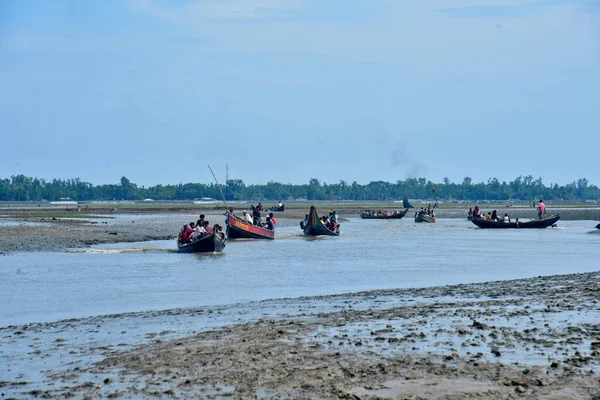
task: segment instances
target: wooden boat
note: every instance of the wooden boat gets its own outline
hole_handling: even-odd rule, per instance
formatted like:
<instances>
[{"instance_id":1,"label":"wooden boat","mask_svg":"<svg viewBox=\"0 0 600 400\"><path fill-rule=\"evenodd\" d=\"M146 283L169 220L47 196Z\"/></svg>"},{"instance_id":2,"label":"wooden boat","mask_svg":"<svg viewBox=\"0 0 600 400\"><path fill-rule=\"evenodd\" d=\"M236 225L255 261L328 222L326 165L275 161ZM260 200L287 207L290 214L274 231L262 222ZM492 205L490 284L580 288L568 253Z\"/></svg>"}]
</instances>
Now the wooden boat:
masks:
<instances>
[{"instance_id":1,"label":"wooden boat","mask_svg":"<svg viewBox=\"0 0 600 400\"><path fill-rule=\"evenodd\" d=\"M408 212L408 208L403 211L389 213L386 215L372 215L367 211L360 211L359 214L362 219L400 219L404 217L407 213Z\"/></svg>"},{"instance_id":2,"label":"wooden boat","mask_svg":"<svg viewBox=\"0 0 600 400\"><path fill-rule=\"evenodd\" d=\"M599 229L600 229L600 224L596 225L596 228Z\"/></svg>"},{"instance_id":3,"label":"wooden boat","mask_svg":"<svg viewBox=\"0 0 600 400\"><path fill-rule=\"evenodd\" d=\"M321 235L330 236L339 236L339 232L335 232L328 229L322 222L317 215L315 207L311 206L309 214L308 222L306 226L303 230L304 236L323 236Z\"/></svg>"},{"instance_id":4,"label":"wooden boat","mask_svg":"<svg viewBox=\"0 0 600 400\"><path fill-rule=\"evenodd\" d=\"M284 212L285 208L285 205L283 204L282 203L281 207L274 206L270 208L269 207L269 211L280 212Z\"/></svg>"},{"instance_id":5,"label":"wooden boat","mask_svg":"<svg viewBox=\"0 0 600 400\"><path fill-rule=\"evenodd\" d=\"M177 243L179 252L182 253L214 252L222 252L226 244L225 238L222 232L219 233L207 235L199 239L185 244L181 244L178 239ZM214 226L213 229L214 232Z\"/></svg>"},{"instance_id":6,"label":"wooden boat","mask_svg":"<svg viewBox=\"0 0 600 400\"><path fill-rule=\"evenodd\" d=\"M274 239L275 231L264 228L259 226L253 225L229 212L226 222L226 231L228 239L237 239L241 238L252 239Z\"/></svg>"},{"instance_id":7,"label":"wooden boat","mask_svg":"<svg viewBox=\"0 0 600 400\"><path fill-rule=\"evenodd\" d=\"M507 223L502 221L500 222L482 219L483 218L476 218L471 221L480 228L488 229L501 229L520 228L518 229L527 228L546 228L553 225L560 219L560 215L556 214L542 219L526 221L518 221L518 223L515 221Z\"/></svg>"},{"instance_id":8,"label":"wooden boat","mask_svg":"<svg viewBox=\"0 0 600 400\"><path fill-rule=\"evenodd\" d=\"M414 221L418 223L423 222L430 223L434 223L437 221L436 220L435 216L432 216L425 213L423 214L416 213Z\"/></svg>"}]
</instances>

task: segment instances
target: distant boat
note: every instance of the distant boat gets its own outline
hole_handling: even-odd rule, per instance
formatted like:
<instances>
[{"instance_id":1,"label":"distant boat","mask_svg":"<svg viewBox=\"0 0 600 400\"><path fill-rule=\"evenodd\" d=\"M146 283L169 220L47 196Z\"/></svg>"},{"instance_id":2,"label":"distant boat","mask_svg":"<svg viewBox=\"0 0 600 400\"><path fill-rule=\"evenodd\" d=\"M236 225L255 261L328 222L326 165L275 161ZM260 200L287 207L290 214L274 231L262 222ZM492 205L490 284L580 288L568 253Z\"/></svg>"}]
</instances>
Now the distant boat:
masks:
<instances>
[{"instance_id":1,"label":"distant boat","mask_svg":"<svg viewBox=\"0 0 600 400\"><path fill-rule=\"evenodd\" d=\"M253 225L229 212L226 224L227 225L226 229L227 237L230 239L246 238L247 239L274 239L275 231L264 228L259 226Z\"/></svg>"},{"instance_id":2,"label":"distant boat","mask_svg":"<svg viewBox=\"0 0 600 400\"><path fill-rule=\"evenodd\" d=\"M435 217L425 213L417 213L415 216L415 217L414 221L418 223L424 222L427 223L434 223L436 222L436 218Z\"/></svg>"},{"instance_id":3,"label":"distant boat","mask_svg":"<svg viewBox=\"0 0 600 400\"><path fill-rule=\"evenodd\" d=\"M508 222L487 220L482 218L475 218L470 221L480 228L487 229L509 229L514 228L518 229L529 228L546 228L553 225L560 219L560 215L556 214L542 219L526 221L518 221Z\"/></svg>"},{"instance_id":4,"label":"distant boat","mask_svg":"<svg viewBox=\"0 0 600 400\"><path fill-rule=\"evenodd\" d=\"M285 205L283 204L280 206L274 206L270 208L269 207L269 211L280 212L284 212L285 208Z\"/></svg>"},{"instance_id":5,"label":"distant boat","mask_svg":"<svg viewBox=\"0 0 600 400\"><path fill-rule=\"evenodd\" d=\"M311 206L309 214L308 221L307 225L304 227L303 232L305 236L339 236L339 232L335 232L327 228L322 222L317 215L315 207Z\"/></svg>"},{"instance_id":6,"label":"distant boat","mask_svg":"<svg viewBox=\"0 0 600 400\"><path fill-rule=\"evenodd\" d=\"M400 219L404 217L407 213L408 212L408 208L404 210L396 212L386 212L385 214L379 215L378 213L372 214L371 214L369 210L360 211L359 214L362 219Z\"/></svg>"},{"instance_id":7,"label":"distant boat","mask_svg":"<svg viewBox=\"0 0 600 400\"><path fill-rule=\"evenodd\" d=\"M183 244L178 241L177 244L179 253L218 252L222 252L226 244L226 241L222 232L216 234L212 233L192 242ZM214 226L213 229L214 232Z\"/></svg>"},{"instance_id":8,"label":"distant boat","mask_svg":"<svg viewBox=\"0 0 600 400\"><path fill-rule=\"evenodd\" d=\"M600 229L600 224L596 225L596 228L599 229Z\"/></svg>"}]
</instances>

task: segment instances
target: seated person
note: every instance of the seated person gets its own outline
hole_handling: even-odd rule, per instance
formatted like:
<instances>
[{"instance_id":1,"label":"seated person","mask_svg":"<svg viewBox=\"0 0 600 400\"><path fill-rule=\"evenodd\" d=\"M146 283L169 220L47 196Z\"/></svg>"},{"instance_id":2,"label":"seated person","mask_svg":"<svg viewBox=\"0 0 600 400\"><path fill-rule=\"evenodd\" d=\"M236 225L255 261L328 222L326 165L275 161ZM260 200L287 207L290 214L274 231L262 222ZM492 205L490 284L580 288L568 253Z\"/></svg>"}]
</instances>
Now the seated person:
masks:
<instances>
[{"instance_id":1,"label":"seated person","mask_svg":"<svg viewBox=\"0 0 600 400\"><path fill-rule=\"evenodd\" d=\"M486 216L486 220L488 221L492 221L492 216L491 212L488 212Z\"/></svg>"},{"instance_id":2,"label":"seated person","mask_svg":"<svg viewBox=\"0 0 600 400\"><path fill-rule=\"evenodd\" d=\"M181 235L181 243L189 243L191 240L191 236L193 232L193 231L188 224L184 224L184 229Z\"/></svg>"},{"instance_id":3,"label":"seated person","mask_svg":"<svg viewBox=\"0 0 600 400\"><path fill-rule=\"evenodd\" d=\"M269 218L270 218L272 222L274 227L276 227L277 223L277 222L272 212L270 213L269 214Z\"/></svg>"},{"instance_id":4,"label":"seated person","mask_svg":"<svg viewBox=\"0 0 600 400\"><path fill-rule=\"evenodd\" d=\"M308 224L309 216L310 215L306 214L304 219L300 222L300 228L304 230Z\"/></svg>"},{"instance_id":5,"label":"seated person","mask_svg":"<svg viewBox=\"0 0 600 400\"><path fill-rule=\"evenodd\" d=\"M196 225L195 231L195 235L197 239L199 239L203 236L207 235L207 233L205 229L204 228L204 223Z\"/></svg>"},{"instance_id":6,"label":"seated person","mask_svg":"<svg viewBox=\"0 0 600 400\"><path fill-rule=\"evenodd\" d=\"M505 215L503 219L503 222L507 223L511 222L510 219L510 218L506 212Z\"/></svg>"},{"instance_id":7,"label":"seated person","mask_svg":"<svg viewBox=\"0 0 600 400\"><path fill-rule=\"evenodd\" d=\"M264 226L264 228L271 230L274 230L275 227L272 220L268 215L266 218L266 222Z\"/></svg>"},{"instance_id":8,"label":"seated person","mask_svg":"<svg viewBox=\"0 0 600 400\"><path fill-rule=\"evenodd\" d=\"M245 221L252 225L254 224L254 221L252 216L244 210L243 213L243 214Z\"/></svg>"},{"instance_id":9,"label":"seated person","mask_svg":"<svg viewBox=\"0 0 600 400\"><path fill-rule=\"evenodd\" d=\"M209 222L210 221L206 220L204 222L204 228L209 235L213 233L213 228L209 226Z\"/></svg>"}]
</instances>

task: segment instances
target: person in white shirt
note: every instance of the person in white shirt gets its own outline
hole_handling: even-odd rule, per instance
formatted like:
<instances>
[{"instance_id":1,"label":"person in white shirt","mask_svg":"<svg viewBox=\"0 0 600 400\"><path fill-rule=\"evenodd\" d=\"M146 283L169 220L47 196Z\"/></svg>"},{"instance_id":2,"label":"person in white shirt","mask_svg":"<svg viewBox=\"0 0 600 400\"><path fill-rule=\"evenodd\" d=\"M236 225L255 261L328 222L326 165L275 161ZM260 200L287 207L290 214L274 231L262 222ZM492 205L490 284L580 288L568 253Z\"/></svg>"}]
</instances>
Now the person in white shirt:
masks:
<instances>
[{"instance_id":1,"label":"person in white shirt","mask_svg":"<svg viewBox=\"0 0 600 400\"><path fill-rule=\"evenodd\" d=\"M244 210L243 213L245 221L252 225L254 224L254 222L252 216Z\"/></svg>"}]
</instances>

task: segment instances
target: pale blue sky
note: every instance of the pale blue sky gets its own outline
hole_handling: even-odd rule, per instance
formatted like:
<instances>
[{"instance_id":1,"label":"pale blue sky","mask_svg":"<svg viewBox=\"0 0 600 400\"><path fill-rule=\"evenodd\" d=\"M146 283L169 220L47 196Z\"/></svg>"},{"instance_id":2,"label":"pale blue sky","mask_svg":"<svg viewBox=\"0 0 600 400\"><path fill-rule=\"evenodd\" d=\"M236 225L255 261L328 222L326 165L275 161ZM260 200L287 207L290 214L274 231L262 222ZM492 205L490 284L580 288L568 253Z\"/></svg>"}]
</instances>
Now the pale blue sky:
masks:
<instances>
[{"instance_id":1,"label":"pale blue sky","mask_svg":"<svg viewBox=\"0 0 600 400\"><path fill-rule=\"evenodd\" d=\"M469 175L476 183L492 177L508 181L522 174L543 178L543 182L565 184L583 177L600 186L600 99L600 1L504 1L292 0L134 0L128 1L2 0L0 10L0 179L21 173L45 179L78 177L94 184L117 183L123 175L139 185L213 181L205 164L210 164L222 181L228 163L231 177L249 183L306 183L313 177L332 184L342 180L364 182L424 177L439 183L445 176L457 183Z\"/></svg>"}]
</instances>

